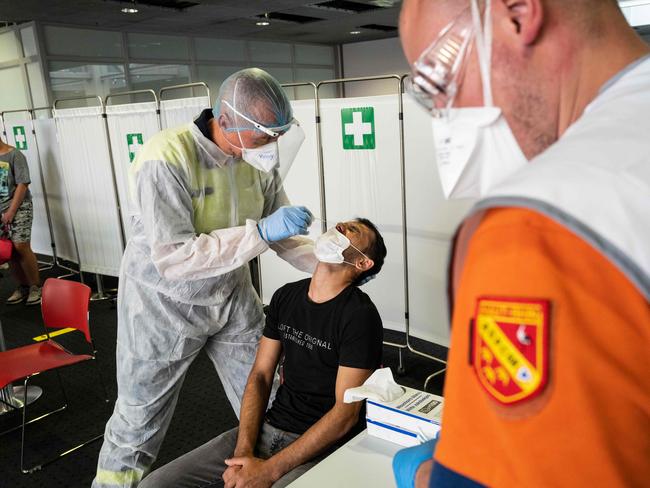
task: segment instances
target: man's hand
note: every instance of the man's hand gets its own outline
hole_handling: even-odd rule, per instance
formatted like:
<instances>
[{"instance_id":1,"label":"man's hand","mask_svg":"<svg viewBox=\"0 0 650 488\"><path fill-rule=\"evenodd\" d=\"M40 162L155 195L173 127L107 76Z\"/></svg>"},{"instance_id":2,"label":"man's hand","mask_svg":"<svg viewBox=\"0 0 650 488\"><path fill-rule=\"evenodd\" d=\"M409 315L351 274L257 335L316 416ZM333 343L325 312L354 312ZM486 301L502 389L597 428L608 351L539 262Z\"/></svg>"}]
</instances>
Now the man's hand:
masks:
<instances>
[{"instance_id":1,"label":"man's hand","mask_svg":"<svg viewBox=\"0 0 650 488\"><path fill-rule=\"evenodd\" d=\"M8 210L3 213L2 212L1 220L4 225L11 224L13 221L15 216L15 212L10 211L12 210Z\"/></svg>"},{"instance_id":2,"label":"man's hand","mask_svg":"<svg viewBox=\"0 0 650 488\"><path fill-rule=\"evenodd\" d=\"M234 488L236 485L236 474L240 471L242 467L238 465L230 466L224 471L222 477L224 484L224 488Z\"/></svg>"},{"instance_id":3,"label":"man's hand","mask_svg":"<svg viewBox=\"0 0 650 488\"><path fill-rule=\"evenodd\" d=\"M276 481L273 477L268 461L253 457L234 457L224 461L229 467L224 474L225 488L269 488ZM233 468L240 468L236 471L231 471L228 476L232 479L230 485L226 480L226 474Z\"/></svg>"}]
</instances>

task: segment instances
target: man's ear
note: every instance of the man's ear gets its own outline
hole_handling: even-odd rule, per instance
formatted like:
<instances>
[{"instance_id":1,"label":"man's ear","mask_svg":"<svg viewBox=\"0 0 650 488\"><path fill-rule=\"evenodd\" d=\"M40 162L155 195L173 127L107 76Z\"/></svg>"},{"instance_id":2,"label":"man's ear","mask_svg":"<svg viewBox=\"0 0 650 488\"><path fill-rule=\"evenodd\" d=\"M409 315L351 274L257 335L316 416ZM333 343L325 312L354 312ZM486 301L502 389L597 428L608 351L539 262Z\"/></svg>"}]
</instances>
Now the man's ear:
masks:
<instances>
[{"instance_id":1,"label":"man's ear","mask_svg":"<svg viewBox=\"0 0 650 488\"><path fill-rule=\"evenodd\" d=\"M361 268L363 272L370 270L374 266L374 262L372 259L363 257L360 263L360 268Z\"/></svg>"},{"instance_id":2,"label":"man's ear","mask_svg":"<svg viewBox=\"0 0 650 488\"><path fill-rule=\"evenodd\" d=\"M500 26L504 27L506 33L510 32L513 37L524 46L529 46L535 43L540 37L545 18L544 6L542 0L496 0L493 4L493 8L497 9L492 13L495 19L500 18L505 20Z\"/></svg>"}]
</instances>

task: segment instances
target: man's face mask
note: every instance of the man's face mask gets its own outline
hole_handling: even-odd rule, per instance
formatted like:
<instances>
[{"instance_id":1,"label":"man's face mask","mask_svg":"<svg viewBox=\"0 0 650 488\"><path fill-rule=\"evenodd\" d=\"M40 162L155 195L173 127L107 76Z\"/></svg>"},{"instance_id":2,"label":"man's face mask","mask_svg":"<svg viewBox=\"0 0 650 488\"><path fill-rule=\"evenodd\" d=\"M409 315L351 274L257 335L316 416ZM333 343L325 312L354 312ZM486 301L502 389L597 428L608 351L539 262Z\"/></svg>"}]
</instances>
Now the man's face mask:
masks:
<instances>
[{"instance_id":1,"label":"man's face mask","mask_svg":"<svg viewBox=\"0 0 650 488\"><path fill-rule=\"evenodd\" d=\"M325 263L338 264L344 263L353 266L356 264L345 261L343 253L350 246L367 259L369 259L366 255L353 245L345 235L333 227L321 235L316 239L314 253L318 260Z\"/></svg>"},{"instance_id":2,"label":"man's face mask","mask_svg":"<svg viewBox=\"0 0 650 488\"><path fill-rule=\"evenodd\" d=\"M491 0L486 0L485 20L483 25L477 0L471 0L470 6L445 28L441 32L437 39L424 51L413 65L413 73L407 84L407 90L417 102L431 113L437 165L445 198L475 198L483 196L493 187L525 165L527 160L515 138L500 108L493 106L491 79L492 26L491 19ZM473 44L477 49L484 101L484 107L452 108L460 87Z\"/></svg>"}]
</instances>

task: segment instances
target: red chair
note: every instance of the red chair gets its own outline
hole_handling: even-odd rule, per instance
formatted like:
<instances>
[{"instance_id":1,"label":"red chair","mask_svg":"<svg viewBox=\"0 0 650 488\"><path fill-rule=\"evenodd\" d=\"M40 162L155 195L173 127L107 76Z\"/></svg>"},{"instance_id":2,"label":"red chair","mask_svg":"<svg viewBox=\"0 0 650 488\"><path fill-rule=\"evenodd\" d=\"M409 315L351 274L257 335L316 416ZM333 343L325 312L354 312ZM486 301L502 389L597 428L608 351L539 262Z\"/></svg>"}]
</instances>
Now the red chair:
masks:
<instances>
[{"instance_id":1,"label":"red chair","mask_svg":"<svg viewBox=\"0 0 650 488\"><path fill-rule=\"evenodd\" d=\"M60 368L96 359L96 352L89 329L89 302L91 291L89 287L81 283L51 278L46 280L42 290L42 315L48 338L42 342L0 352L0 389L19 380L23 380L25 395L22 404L22 424L6 431L2 435L21 428L21 472L31 473L56 460L84 446L102 438L103 434L92 438L75 447L66 449L49 460L28 468L24 467L25 426L65 409L68 401L58 370ZM27 389L29 380L38 374L52 370L56 372L65 401L65 405L27 422ZM49 337L48 329L74 328L82 332L91 350L90 354L77 354L69 351ZM98 369L96 373L103 388L105 401L109 402L105 387Z\"/></svg>"}]
</instances>

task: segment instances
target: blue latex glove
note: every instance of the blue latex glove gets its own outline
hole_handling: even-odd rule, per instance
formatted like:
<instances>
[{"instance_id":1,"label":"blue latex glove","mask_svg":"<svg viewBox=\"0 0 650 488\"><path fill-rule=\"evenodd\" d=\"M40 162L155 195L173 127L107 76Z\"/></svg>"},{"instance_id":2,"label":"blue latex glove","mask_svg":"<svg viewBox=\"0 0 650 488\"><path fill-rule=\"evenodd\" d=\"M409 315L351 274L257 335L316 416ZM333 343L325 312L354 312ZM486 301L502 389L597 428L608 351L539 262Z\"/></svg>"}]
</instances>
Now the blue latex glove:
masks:
<instances>
[{"instance_id":1,"label":"blue latex glove","mask_svg":"<svg viewBox=\"0 0 650 488\"><path fill-rule=\"evenodd\" d=\"M299 234L304 235L308 234L308 229L312 222L313 218L312 214L306 207L300 206L285 206L280 208L270 215L260 220L257 225L260 235L265 241L270 243L282 240Z\"/></svg>"},{"instance_id":2,"label":"blue latex glove","mask_svg":"<svg viewBox=\"0 0 650 488\"><path fill-rule=\"evenodd\" d=\"M414 488L415 479L416 473L421 464L426 461L432 459L437 439L433 439L417 446L403 449L397 452L392 462L395 479L398 488Z\"/></svg>"}]
</instances>

